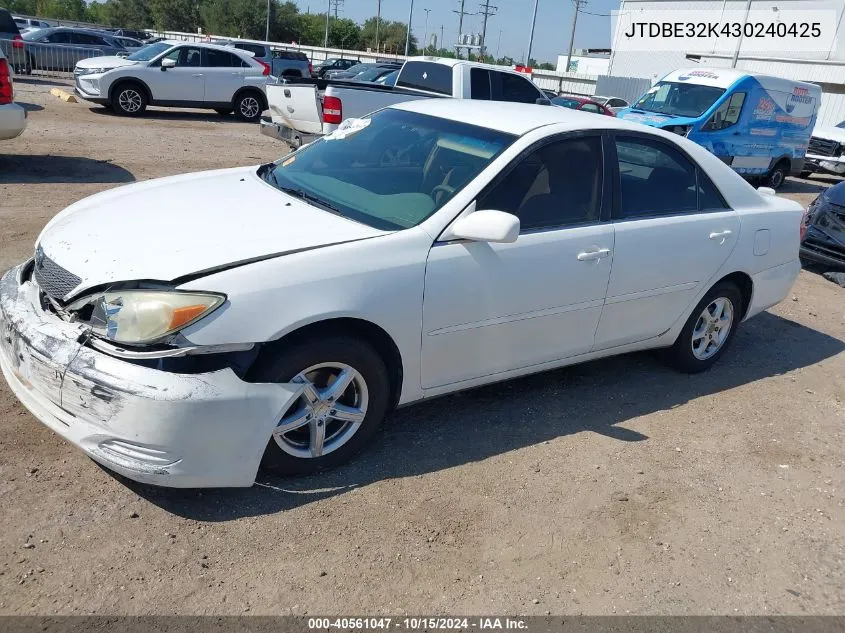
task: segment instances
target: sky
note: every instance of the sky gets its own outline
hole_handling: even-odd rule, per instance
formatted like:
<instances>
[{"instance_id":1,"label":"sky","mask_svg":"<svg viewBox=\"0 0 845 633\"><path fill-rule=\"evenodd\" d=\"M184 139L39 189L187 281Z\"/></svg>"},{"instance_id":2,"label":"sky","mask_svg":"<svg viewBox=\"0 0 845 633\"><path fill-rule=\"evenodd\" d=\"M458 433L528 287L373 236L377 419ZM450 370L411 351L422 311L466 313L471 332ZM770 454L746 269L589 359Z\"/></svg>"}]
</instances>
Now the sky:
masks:
<instances>
[{"instance_id":1,"label":"sky","mask_svg":"<svg viewBox=\"0 0 845 633\"><path fill-rule=\"evenodd\" d=\"M487 46L489 53L499 56L511 56L519 61L527 50L530 35L533 0L489 0L491 7L498 6L497 14L488 18L487 31ZM538 7L531 56L541 62L546 61L556 64L558 55L567 53L574 7L574 0L538 0ZM412 32L421 44L425 36L426 8L430 9L428 16L428 37L435 31L439 39L442 24L445 43L451 47L457 39L458 15L452 12L460 9L460 0L413 0ZM609 12L619 8L619 0L589 0L581 3L575 37L575 48L609 48L611 37ZM344 0L337 14L360 22L377 14L377 0ZM407 22L410 0L381 0L381 18ZM479 11L482 5L481 0L465 0L464 11L477 15L464 15L464 33L481 32L482 16ZM328 0L296 0L301 9L322 12L326 10Z\"/></svg>"}]
</instances>

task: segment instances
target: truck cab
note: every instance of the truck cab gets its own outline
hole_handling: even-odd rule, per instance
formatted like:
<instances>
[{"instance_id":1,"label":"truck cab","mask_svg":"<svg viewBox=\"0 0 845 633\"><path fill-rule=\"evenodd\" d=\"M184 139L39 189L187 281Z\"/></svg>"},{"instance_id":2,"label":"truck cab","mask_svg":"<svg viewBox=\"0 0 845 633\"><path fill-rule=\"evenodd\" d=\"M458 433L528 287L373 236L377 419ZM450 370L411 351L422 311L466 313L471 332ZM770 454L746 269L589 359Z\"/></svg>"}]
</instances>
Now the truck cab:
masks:
<instances>
[{"instance_id":1,"label":"truck cab","mask_svg":"<svg viewBox=\"0 0 845 633\"><path fill-rule=\"evenodd\" d=\"M631 106L619 112L618 117L681 134L709 150L746 179L759 181L771 188L779 188L787 175L798 175L804 172L805 156L820 104L821 88L817 85L729 69L715 68L678 69L659 81Z\"/></svg>"}]
</instances>

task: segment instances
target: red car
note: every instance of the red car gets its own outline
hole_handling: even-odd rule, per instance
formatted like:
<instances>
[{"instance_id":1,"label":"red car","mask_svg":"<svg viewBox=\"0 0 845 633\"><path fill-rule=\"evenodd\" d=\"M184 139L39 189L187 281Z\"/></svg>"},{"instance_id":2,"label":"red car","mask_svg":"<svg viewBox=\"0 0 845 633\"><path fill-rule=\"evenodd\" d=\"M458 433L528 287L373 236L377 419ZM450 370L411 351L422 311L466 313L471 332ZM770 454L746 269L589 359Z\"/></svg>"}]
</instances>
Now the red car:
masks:
<instances>
[{"instance_id":1,"label":"red car","mask_svg":"<svg viewBox=\"0 0 845 633\"><path fill-rule=\"evenodd\" d=\"M558 106L615 117L616 115L613 111L603 105L591 100L586 97L565 95L551 99L551 103Z\"/></svg>"}]
</instances>

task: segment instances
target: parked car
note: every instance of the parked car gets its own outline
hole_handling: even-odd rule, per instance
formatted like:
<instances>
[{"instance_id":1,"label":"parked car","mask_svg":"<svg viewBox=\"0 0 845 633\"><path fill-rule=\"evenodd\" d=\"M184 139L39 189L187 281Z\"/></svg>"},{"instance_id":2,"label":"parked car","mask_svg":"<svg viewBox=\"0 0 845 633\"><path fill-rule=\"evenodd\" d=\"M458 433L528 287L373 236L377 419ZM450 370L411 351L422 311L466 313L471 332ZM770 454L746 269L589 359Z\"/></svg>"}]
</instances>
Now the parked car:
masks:
<instances>
[{"instance_id":1,"label":"parked car","mask_svg":"<svg viewBox=\"0 0 845 633\"><path fill-rule=\"evenodd\" d=\"M327 72L334 70L345 70L359 63L358 60L338 58L329 58L312 67L312 77L323 78Z\"/></svg>"},{"instance_id":2,"label":"parked car","mask_svg":"<svg viewBox=\"0 0 845 633\"><path fill-rule=\"evenodd\" d=\"M24 69L26 62L26 58L24 48L24 44L21 33L10 12L4 8L0 8L0 47L8 63L16 72L20 72Z\"/></svg>"},{"instance_id":3,"label":"parked car","mask_svg":"<svg viewBox=\"0 0 845 633\"><path fill-rule=\"evenodd\" d=\"M564 95L551 99L552 105L598 114L609 116L616 116L613 111L590 98L578 96Z\"/></svg>"},{"instance_id":4,"label":"parked car","mask_svg":"<svg viewBox=\"0 0 845 633\"><path fill-rule=\"evenodd\" d=\"M21 33L23 33L32 30L47 28L52 27L49 23L43 20L13 16L13 18Z\"/></svg>"},{"instance_id":5,"label":"parked car","mask_svg":"<svg viewBox=\"0 0 845 633\"><path fill-rule=\"evenodd\" d=\"M450 58L414 57L408 59L401 68L393 86L337 80L297 81L292 85L268 86L268 102L271 116L261 119L261 132L296 147L334 131L344 118L358 118L392 104L418 99L450 97L458 99L506 101L549 104L548 98L525 74L507 68Z\"/></svg>"},{"instance_id":6,"label":"parked car","mask_svg":"<svg viewBox=\"0 0 845 633\"><path fill-rule=\"evenodd\" d=\"M805 155L821 102L821 89L819 85L731 69L699 68L674 70L648 90L634 105L619 112L620 117L684 135L706 148L748 179L776 189L781 186L787 175L798 175L804 172Z\"/></svg>"},{"instance_id":7,"label":"parked car","mask_svg":"<svg viewBox=\"0 0 845 633\"><path fill-rule=\"evenodd\" d=\"M113 34L89 29L65 27L54 27L29 32L23 35L26 60L23 72L28 73L34 69L39 70L72 71L78 61L91 57L126 54L126 50Z\"/></svg>"},{"instance_id":8,"label":"parked car","mask_svg":"<svg viewBox=\"0 0 845 633\"><path fill-rule=\"evenodd\" d=\"M76 91L83 99L110 107L118 114L132 116L142 115L148 105L213 109L223 115L233 113L243 121L256 122L267 105L265 90L266 83L278 81L270 75L270 67L254 59L250 53L231 47L207 44L170 41L152 44L125 58L117 57L107 58L105 63L99 57L81 61L74 71Z\"/></svg>"},{"instance_id":9,"label":"parked car","mask_svg":"<svg viewBox=\"0 0 845 633\"><path fill-rule=\"evenodd\" d=\"M27 118L25 109L14 102L14 89L12 77L12 69L2 50L0 50L0 140L9 140L20 136L26 128Z\"/></svg>"},{"instance_id":10,"label":"parked car","mask_svg":"<svg viewBox=\"0 0 845 633\"><path fill-rule=\"evenodd\" d=\"M390 62L388 63L367 63L357 64L344 71L340 70L330 71L325 74L326 79L335 80L350 80L367 82L372 81L401 68L402 63Z\"/></svg>"},{"instance_id":11,"label":"parked car","mask_svg":"<svg viewBox=\"0 0 845 633\"><path fill-rule=\"evenodd\" d=\"M146 42L151 39L150 34L144 31L118 28L120 29L109 29L115 36L122 37L127 37L138 40L142 42Z\"/></svg>"},{"instance_id":12,"label":"parked car","mask_svg":"<svg viewBox=\"0 0 845 633\"><path fill-rule=\"evenodd\" d=\"M845 182L841 182L824 190L809 206L802 228L802 239L800 253L803 259L838 270L845 270Z\"/></svg>"},{"instance_id":13,"label":"parked car","mask_svg":"<svg viewBox=\"0 0 845 633\"><path fill-rule=\"evenodd\" d=\"M423 99L389 106L273 163L151 180L105 191L70 206L49 221L36 242L34 257L7 272L0 281L0 367L14 394L42 422L107 467L135 480L167 486L250 486L260 466L284 473L312 472L341 463L363 447L395 406L544 370L635 350L664 347L676 368L693 373L709 369L725 353L741 323L785 298L799 272L799 229L804 211L798 203L756 190L705 149L675 134L561 108L448 99Z\"/></svg>"},{"instance_id":14,"label":"parked car","mask_svg":"<svg viewBox=\"0 0 845 633\"><path fill-rule=\"evenodd\" d=\"M617 112L629 106L629 102L623 99L616 97L612 97L597 95L592 95L590 99L606 107L612 111Z\"/></svg>"},{"instance_id":15,"label":"parked car","mask_svg":"<svg viewBox=\"0 0 845 633\"><path fill-rule=\"evenodd\" d=\"M804 163L804 168L800 175L806 178L813 173L827 173L841 176L845 174L845 120L834 126L816 126L809 141Z\"/></svg>"},{"instance_id":16,"label":"parked car","mask_svg":"<svg viewBox=\"0 0 845 633\"><path fill-rule=\"evenodd\" d=\"M394 86L400 71L395 70L371 82L378 85Z\"/></svg>"},{"instance_id":17,"label":"parked car","mask_svg":"<svg viewBox=\"0 0 845 633\"><path fill-rule=\"evenodd\" d=\"M119 36L115 36L114 39L126 50L126 54L130 54L144 47L146 44L139 40L127 37Z\"/></svg>"},{"instance_id":18,"label":"parked car","mask_svg":"<svg viewBox=\"0 0 845 633\"><path fill-rule=\"evenodd\" d=\"M270 66L272 75L276 77L311 77L311 64L306 54L298 51L273 50L267 45L254 42L248 42L236 40L219 42L219 43L252 53L255 59Z\"/></svg>"}]
</instances>

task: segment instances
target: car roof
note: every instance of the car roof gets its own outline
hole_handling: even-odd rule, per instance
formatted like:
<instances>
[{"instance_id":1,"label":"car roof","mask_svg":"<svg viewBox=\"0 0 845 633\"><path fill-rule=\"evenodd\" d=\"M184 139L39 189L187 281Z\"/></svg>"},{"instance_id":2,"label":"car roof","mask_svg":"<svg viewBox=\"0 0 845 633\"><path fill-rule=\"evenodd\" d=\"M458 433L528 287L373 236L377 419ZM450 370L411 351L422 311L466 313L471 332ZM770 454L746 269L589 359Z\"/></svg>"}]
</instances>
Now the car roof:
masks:
<instances>
[{"instance_id":1,"label":"car roof","mask_svg":"<svg viewBox=\"0 0 845 633\"><path fill-rule=\"evenodd\" d=\"M574 130L601 129L616 129L644 131L660 136L668 134L640 124L611 117L598 117L594 114L560 107L517 103L441 98L431 98L404 102L390 106L392 108L448 119L520 136L540 127L556 124L563 124Z\"/></svg>"}]
</instances>

